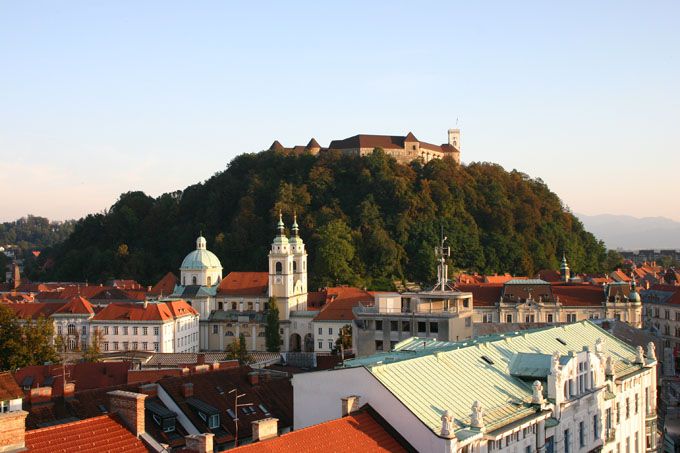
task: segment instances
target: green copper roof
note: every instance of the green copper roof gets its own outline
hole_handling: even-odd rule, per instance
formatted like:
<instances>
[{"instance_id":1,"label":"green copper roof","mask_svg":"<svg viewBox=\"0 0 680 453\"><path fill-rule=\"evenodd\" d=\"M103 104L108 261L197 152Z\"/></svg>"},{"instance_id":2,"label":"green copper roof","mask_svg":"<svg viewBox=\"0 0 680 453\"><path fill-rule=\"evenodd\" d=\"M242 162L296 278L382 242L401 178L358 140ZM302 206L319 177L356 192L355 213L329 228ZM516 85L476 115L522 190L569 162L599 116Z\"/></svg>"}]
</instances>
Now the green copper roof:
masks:
<instances>
[{"instance_id":1,"label":"green copper roof","mask_svg":"<svg viewBox=\"0 0 680 453\"><path fill-rule=\"evenodd\" d=\"M543 355L550 355L556 351L562 356L582 351L585 345L594 350L596 339L604 339L603 352L613 357L616 376L622 376L639 370L641 366L634 363L636 352L634 348L620 341L588 320L563 326L539 329L503 336L498 335L470 341L445 344L440 342L424 344L422 339L418 340L423 346L420 350L406 350L405 345L413 349L418 341L399 344L400 349L392 352L379 354L373 362L369 362L370 357L353 361L355 366L364 366L401 402L436 434L441 430L441 415L447 410L452 411L460 430L468 428L472 403L480 399L484 412L484 421L488 432L537 412L537 407L530 404L532 392L531 379L524 380L511 374L512 364L520 353L538 355L536 358L523 357L515 365L517 371L541 374L546 371Z\"/></svg>"}]
</instances>

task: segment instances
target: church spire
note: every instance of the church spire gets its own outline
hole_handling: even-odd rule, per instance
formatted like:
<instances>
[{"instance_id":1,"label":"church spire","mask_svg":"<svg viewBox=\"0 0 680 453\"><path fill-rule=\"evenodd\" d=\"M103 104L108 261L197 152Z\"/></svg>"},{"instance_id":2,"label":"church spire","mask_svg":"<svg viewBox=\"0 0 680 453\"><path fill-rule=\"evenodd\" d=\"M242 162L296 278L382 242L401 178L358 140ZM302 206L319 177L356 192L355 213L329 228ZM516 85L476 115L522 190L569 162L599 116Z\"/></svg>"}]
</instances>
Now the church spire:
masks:
<instances>
[{"instance_id":1,"label":"church spire","mask_svg":"<svg viewBox=\"0 0 680 453\"><path fill-rule=\"evenodd\" d=\"M296 211L294 211L294 220L292 226L292 236L296 237L298 236L299 228L297 221L297 218Z\"/></svg>"},{"instance_id":2,"label":"church spire","mask_svg":"<svg viewBox=\"0 0 680 453\"><path fill-rule=\"evenodd\" d=\"M285 226L282 219L282 214L280 209L279 211L279 218L277 226L277 229L279 233L279 236L283 236L284 234Z\"/></svg>"}]
</instances>

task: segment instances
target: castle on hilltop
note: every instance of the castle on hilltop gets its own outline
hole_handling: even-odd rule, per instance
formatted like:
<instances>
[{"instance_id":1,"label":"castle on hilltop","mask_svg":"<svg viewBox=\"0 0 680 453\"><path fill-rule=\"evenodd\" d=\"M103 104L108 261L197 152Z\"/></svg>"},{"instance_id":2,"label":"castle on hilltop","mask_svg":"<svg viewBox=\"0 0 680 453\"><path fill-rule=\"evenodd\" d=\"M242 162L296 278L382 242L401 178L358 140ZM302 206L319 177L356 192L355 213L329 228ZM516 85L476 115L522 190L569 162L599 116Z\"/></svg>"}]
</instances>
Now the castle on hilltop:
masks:
<instances>
[{"instance_id":1,"label":"castle on hilltop","mask_svg":"<svg viewBox=\"0 0 680 453\"><path fill-rule=\"evenodd\" d=\"M278 140L274 141L268 150L298 154L308 153L314 155L332 150L336 150L346 154L363 156L372 153L375 148L381 148L389 155L394 157L399 163L407 164L414 160L419 160L426 163L433 159L441 159L448 156L453 159L456 163L460 164L460 129L448 129L448 142L438 145L418 140L411 131L405 136L372 135L360 134L340 140L333 140L327 148L321 147L313 137L306 146L298 145L288 148L284 147Z\"/></svg>"}]
</instances>

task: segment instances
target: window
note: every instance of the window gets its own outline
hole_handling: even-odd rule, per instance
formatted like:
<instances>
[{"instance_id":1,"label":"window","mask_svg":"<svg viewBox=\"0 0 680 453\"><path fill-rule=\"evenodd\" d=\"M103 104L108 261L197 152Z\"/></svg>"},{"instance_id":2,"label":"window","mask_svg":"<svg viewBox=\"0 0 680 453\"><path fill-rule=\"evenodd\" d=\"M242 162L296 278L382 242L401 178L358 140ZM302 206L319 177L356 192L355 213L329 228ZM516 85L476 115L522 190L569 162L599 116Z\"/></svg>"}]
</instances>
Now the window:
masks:
<instances>
[{"instance_id":1,"label":"window","mask_svg":"<svg viewBox=\"0 0 680 453\"><path fill-rule=\"evenodd\" d=\"M334 346L332 341L329 341L328 343L328 347L331 351L333 349L333 345Z\"/></svg>"},{"instance_id":2,"label":"window","mask_svg":"<svg viewBox=\"0 0 680 453\"><path fill-rule=\"evenodd\" d=\"M533 315L526 315L525 318L525 323L531 323L535 322L535 315L531 314Z\"/></svg>"},{"instance_id":3,"label":"window","mask_svg":"<svg viewBox=\"0 0 680 453\"><path fill-rule=\"evenodd\" d=\"M108 342L104 342L103 345L104 351L108 351L109 349L109 344Z\"/></svg>"},{"instance_id":4,"label":"window","mask_svg":"<svg viewBox=\"0 0 680 453\"><path fill-rule=\"evenodd\" d=\"M549 323L553 323L554 321L553 314L547 314L547 322Z\"/></svg>"},{"instance_id":5,"label":"window","mask_svg":"<svg viewBox=\"0 0 680 453\"><path fill-rule=\"evenodd\" d=\"M143 342L142 345L142 349L145 351L149 350L148 349L148 342Z\"/></svg>"},{"instance_id":6,"label":"window","mask_svg":"<svg viewBox=\"0 0 680 453\"><path fill-rule=\"evenodd\" d=\"M322 341L318 341L318 349L321 350L323 346L322 345Z\"/></svg>"},{"instance_id":7,"label":"window","mask_svg":"<svg viewBox=\"0 0 680 453\"><path fill-rule=\"evenodd\" d=\"M390 321L390 331L394 332L397 331L398 331L398 322L396 321Z\"/></svg>"},{"instance_id":8,"label":"window","mask_svg":"<svg viewBox=\"0 0 680 453\"><path fill-rule=\"evenodd\" d=\"M282 263L280 262L276 262L275 267L275 273L278 274L282 274Z\"/></svg>"},{"instance_id":9,"label":"window","mask_svg":"<svg viewBox=\"0 0 680 453\"><path fill-rule=\"evenodd\" d=\"M109 334L109 330L108 326L104 326L103 329L105 335L108 335Z\"/></svg>"},{"instance_id":10,"label":"window","mask_svg":"<svg viewBox=\"0 0 680 453\"><path fill-rule=\"evenodd\" d=\"M251 311L253 310L253 302L248 302L248 310Z\"/></svg>"},{"instance_id":11,"label":"window","mask_svg":"<svg viewBox=\"0 0 680 453\"><path fill-rule=\"evenodd\" d=\"M626 453L630 453L630 437L627 437L626 440Z\"/></svg>"},{"instance_id":12,"label":"window","mask_svg":"<svg viewBox=\"0 0 680 453\"><path fill-rule=\"evenodd\" d=\"M148 327L143 327L142 330L142 332L144 336L148 335Z\"/></svg>"},{"instance_id":13,"label":"window","mask_svg":"<svg viewBox=\"0 0 680 453\"><path fill-rule=\"evenodd\" d=\"M620 403L616 403L616 424L618 425L620 422Z\"/></svg>"},{"instance_id":14,"label":"window","mask_svg":"<svg viewBox=\"0 0 680 453\"><path fill-rule=\"evenodd\" d=\"M639 408L639 394L636 393L635 395L634 408L634 413L637 414L638 414Z\"/></svg>"},{"instance_id":15,"label":"window","mask_svg":"<svg viewBox=\"0 0 680 453\"><path fill-rule=\"evenodd\" d=\"M323 329L324 328L320 327L318 329L318 334L321 335L322 335Z\"/></svg>"},{"instance_id":16,"label":"window","mask_svg":"<svg viewBox=\"0 0 680 453\"><path fill-rule=\"evenodd\" d=\"M113 350L116 351L119 349L119 343L117 342L113 342Z\"/></svg>"},{"instance_id":17,"label":"window","mask_svg":"<svg viewBox=\"0 0 680 453\"><path fill-rule=\"evenodd\" d=\"M237 308L237 304L236 302L232 302L231 304L232 308L232 310L236 310Z\"/></svg>"},{"instance_id":18,"label":"window","mask_svg":"<svg viewBox=\"0 0 680 453\"><path fill-rule=\"evenodd\" d=\"M218 325L213 325L213 330L212 328L213 332L211 333L216 334L218 333Z\"/></svg>"},{"instance_id":19,"label":"window","mask_svg":"<svg viewBox=\"0 0 680 453\"><path fill-rule=\"evenodd\" d=\"M207 279L207 286L212 286L212 280L211 276L208 276Z\"/></svg>"},{"instance_id":20,"label":"window","mask_svg":"<svg viewBox=\"0 0 680 453\"><path fill-rule=\"evenodd\" d=\"M159 327L154 327L154 335L157 336L159 335Z\"/></svg>"},{"instance_id":21,"label":"window","mask_svg":"<svg viewBox=\"0 0 680 453\"><path fill-rule=\"evenodd\" d=\"M62 326L60 325L58 325L57 329L57 333L60 335L62 335L63 331L62 330Z\"/></svg>"},{"instance_id":22,"label":"window","mask_svg":"<svg viewBox=\"0 0 680 453\"><path fill-rule=\"evenodd\" d=\"M482 322L485 323L492 323L493 316L491 315L493 314L483 314L482 318Z\"/></svg>"},{"instance_id":23,"label":"window","mask_svg":"<svg viewBox=\"0 0 680 453\"><path fill-rule=\"evenodd\" d=\"M579 444L580 448L584 448L585 446L585 429L584 422L580 420L579 425Z\"/></svg>"},{"instance_id":24,"label":"window","mask_svg":"<svg viewBox=\"0 0 680 453\"><path fill-rule=\"evenodd\" d=\"M666 309L665 311L665 315L664 318L668 320L670 319L670 310Z\"/></svg>"},{"instance_id":25,"label":"window","mask_svg":"<svg viewBox=\"0 0 680 453\"><path fill-rule=\"evenodd\" d=\"M402 321L401 330L403 332L410 332L410 322L408 321Z\"/></svg>"},{"instance_id":26,"label":"window","mask_svg":"<svg viewBox=\"0 0 680 453\"><path fill-rule=\"evenodd\" d=\"M576 314L574 313L569 313L571 314L567 314L567 321L568 323L572 323L576 322Z\"/></svg>"},{"instance_id":27,"label":"window","mask_svg":"<svg viewBox=\"0 0 680 453\"><path fill-rule=\"evenodd\" d=\"M630 398L626 398L626 408L625 406L626 414L626 419L629 419L630 417Z\"/></svg>"},{"instance_id":28,"label":"window","mask_svg":"<svg viewBox=\"0 0 680 453\"><path fill-rule=\"evenodd\" d=\"M506 317L506 323L511 323L514 321L512 321L513 319L512 314L507 314Z\"/></svg>"},{"instance_id":29,"label":"window","mask_svg":"<svg viewBox=\"0 0 680 453\"><path fill-rule=\"evenodd\" d=\"M635 442L634 447L635 453L639 453L639 432L636 432L635 435Z\"/></svg>"},{"instance_id":30,"label":"window","mask_svg":"<svg viewBox=\"0 0 680 453\"><path fill-rule=\"evenodd\" d=\"M376 320L375 323L375 330L378 331L382 331L383 327L382 324L382 320Z\"/></svg>"},{"instance_id":31,"label":"window","mask_svg":"<svg viewBox=\"0 0 680 453\"><path fill-rule=\"evenodd\" d=\"M375 347L376 351L383 351L383 341L381 340L376 340L375 343Z\"/></svg>"},{"instance_id":32,"label":"window","mask_svg":"<svg viewBox=\"0 0 680 453\"><path fill-rule=\"evenodd\" d=\"M223 302L218 302L218 310L223 310Z\"/></svg>"},{"instance_id":33,"label":"window","mask_svg":"<svg viewBox=\"0 0 680 453\"><path fill-rule=\"evenodd\" d=\"M330 327L328 329L328 334L331 335L333 334L333 329L334 328Z\"/></svg>"},{"instance_id":34,"label":"window","mask_svg":"<svg viewBox=\"0 0 680 453\"><path fill-rule=\"evenodd\" d=\"M424 322L418 322L417 326L418 328L418 332L426 332L426 323Z\"/></svg>"},{"instance_id":35,"label":"window","mask_svg":"<svg viewBox=\"0 0 680 453\"><path fill-rule=\"evenodd\" d=\"M82 328L82 335L87 335L87 327L83 325Z\"/></svg>"},{"instance_id":36,"label":"window","mask_svg":"<svg viewBox=\"0 0 680 453\"><path fill-rule=\"evenodd\" d=\"M472 319L471 317L467 317L466 319L465 317L465 326L467 327L471 327L472 323Z\"/></svg>"},{"instance_id":37,"label":"window","mask_svg":"<svg viewBox=\"0 0 680 453\"><path fill-rule=\"evenodd\" d=\"M126 340L126 342L123 342L123 348L126 352L129 348L129 344Z\"/></svg>"},{"instance_id":38,"label":"window","mask_svg":"<svg viewBox=\"0 0 680 453\"><path fill-rule=\"evenodd\" d=\"M128 335L128 328L127 326L123 326L123 335Z\"/></svg>"},{"instance_id":39,"label":"window","mask_svg":"<svg viewBox=\"0 0 680 453\"><path fill-rule=\"evenodd\" d=\"M192 285L197 285L197 280L196 276L192 276Z\"/></svg>"},{"instance_id":40,"label":"window","mask_svg":"<svg viewBox=\"0 0 680 453\"><path fill-rule=\"evenodd\" d=\"M159 344L158 342L154 342L154 349L157 353L159 350Z\"/></svg>"},{"instance_id":41,"label":"window","mask_svg":"<svg viewBox=\"0 0 680 453\"><path fill-rule=\"evenodd\" d=\"M593 416L593 441L597 441L599 437L599 426L598 422L599 422L598 416L597 414Z\"/></svg>"},{"instance_id":42,"label":"window","mask_svg":"<svg viewBox=\"0 0 680 453\"><path fill-rule=\"evenodd\" d=\"M138 351L138 342L132 342L132 350L136 351L137 349Z\"/></svg>"},{"instance_id":43,"label":"window","mask_svg":"<svg viewBox=\"0 0 680 453\"><path fill-rule=\"evenodd\" d=\"M76 326L73 324L68 324L67 329L68 335L76 335Z\"/></svg>"},{"instance_id":44,"label":"window","mask_svg":"<svg viewBox=\"0 0 680 453\"><path fill-rule=\"evenodd\" d=\"M438 333L438 322L430 322L430 333Z\"/></svg>"},{"instance_id":45,"label":"window","mask_svg":"<svg viewBox=\"0 0 680 453\"><path fill-rule=\"evenodd\" d=\"M570 435L570 431L571 430L568 429L564 430L564 453L570 453L570 446L571 440Z\"/></svg>"}]
</instances>

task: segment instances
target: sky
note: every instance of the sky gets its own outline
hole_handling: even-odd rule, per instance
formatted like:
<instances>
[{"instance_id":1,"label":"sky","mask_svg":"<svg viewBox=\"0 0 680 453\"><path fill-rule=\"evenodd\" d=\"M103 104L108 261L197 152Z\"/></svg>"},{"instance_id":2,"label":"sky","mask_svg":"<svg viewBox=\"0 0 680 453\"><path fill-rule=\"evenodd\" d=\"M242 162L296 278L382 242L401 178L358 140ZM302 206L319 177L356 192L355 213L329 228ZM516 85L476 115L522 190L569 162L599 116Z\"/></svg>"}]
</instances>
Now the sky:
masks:
<instances>
[{"instance_id":1,"label":"sky","mask_svg":"<svg viewBox=\"0 0 680 453\"><path fill-rule=\"evenodd\" d=\"M411 130L419 140L444 144L448 127L460 126L462 162L489 161L542 178L572 211L591 215L605 213L668 217L680 221L680 203L676 202L680 149L680 2L585 1L559 2L415 2L411 1L355 2L93 1L0 1L0 222L31 214L56 219L76 218L109 208L123 191L140 190L155 196L205 180L222 169L238 154L266 149L276 138L286 146L307 143L312 136L324 147L333 139L364 133L404 135Z\"/></svg>"}]
</instances>

